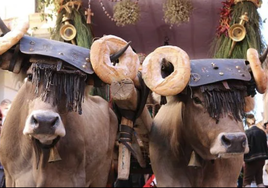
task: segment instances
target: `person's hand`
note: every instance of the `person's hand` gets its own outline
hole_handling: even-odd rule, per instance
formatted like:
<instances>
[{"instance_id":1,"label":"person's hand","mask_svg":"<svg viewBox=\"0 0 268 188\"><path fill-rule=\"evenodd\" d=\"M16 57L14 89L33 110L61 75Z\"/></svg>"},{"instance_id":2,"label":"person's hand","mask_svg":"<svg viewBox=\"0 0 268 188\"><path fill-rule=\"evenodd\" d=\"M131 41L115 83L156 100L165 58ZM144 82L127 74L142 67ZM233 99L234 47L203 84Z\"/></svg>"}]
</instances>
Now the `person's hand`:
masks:
<instances>
[{"instance_id":1,"label":"person's hand","mask_svg":"<svg viewBox=\"0 0 268 188\"><path fill-rule=\"evenodd\" d=\"M245 168L245 163L244 161L242 167Z\"/></svg>"}]
</instances>

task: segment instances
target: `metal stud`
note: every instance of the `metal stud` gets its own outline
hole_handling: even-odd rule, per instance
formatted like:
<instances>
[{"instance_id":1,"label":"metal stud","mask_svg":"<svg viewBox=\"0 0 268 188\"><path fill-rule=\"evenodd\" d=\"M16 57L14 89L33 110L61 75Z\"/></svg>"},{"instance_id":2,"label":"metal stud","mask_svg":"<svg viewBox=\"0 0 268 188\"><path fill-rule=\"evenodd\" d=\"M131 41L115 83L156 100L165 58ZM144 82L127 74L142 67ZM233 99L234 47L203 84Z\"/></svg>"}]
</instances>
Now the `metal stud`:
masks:
<instances>
[{"instance_id":1,"label":"metal stud","mask_svg":"<svg viewBox=\"0 0 268 188\"><path fill-rule=\"evenodd\" d=\"M236 69L240 69L240 66L236 66Z\"/></svg>"},{"instance_id":2,"label":"metal stud","mask_svg":"<svg viewBox=\"0 0 268 188\"><path fill-rule=\"evenodd\" d=\"M222 76L225 74L223 72L219 72L219 75Z\"/></svg>"},{"instance_id":3,"label":"metal stud","mask_svg":"<svg viewBox=\"0 0 268 188\"><path fill-rule=\"evenodd\" d=\"M87 68L87 63L85 63L81 66L85 69Z\"/></svg>"},{"instance_id":4,"label":"metal stud","mask_svg":"<svg viewBox=\"0 0 268 188\"><path fill-rule=\"evenodd\" d=\"M219 68L216 64L212 62L211 64L213 68L214 69L218 69Z\"/></svg>"},{"instance_id":5,"label":"metal stud","mask_svg":"<svg viewBox=\"0 0 268 188\"><path fill-rule=\"evenodd\" d=\"M59 52L59 55L65 55L61 52Z\"/></svg>"},{"instance_id":6,"label":"metal stud","mask_svg":"<svg viewBox=\"0 0 268 188\"><path fill-rule=\"evenodd\" d=\"M36 43L34 41L30 41L30 44L33 45Z\"/></svg>"},{"instance_id":7,"label":"metal stud","mask_svg":"<svg viewBox=\"0 0 268 188\"><path fill-rule=\"evenodd\" d=\"M35 50L32 48L30 48L29 51L32 52Z\"/></svg>"},{"instance_id":8,"label":"metal stud","mask_svg":"<svg viewBox=\"0 0 268 188\"><path fill-rule=\"evenodd\" d=\"M86 62L90 62L90 58L86 58Z\"/></svg>"}]
</instances>

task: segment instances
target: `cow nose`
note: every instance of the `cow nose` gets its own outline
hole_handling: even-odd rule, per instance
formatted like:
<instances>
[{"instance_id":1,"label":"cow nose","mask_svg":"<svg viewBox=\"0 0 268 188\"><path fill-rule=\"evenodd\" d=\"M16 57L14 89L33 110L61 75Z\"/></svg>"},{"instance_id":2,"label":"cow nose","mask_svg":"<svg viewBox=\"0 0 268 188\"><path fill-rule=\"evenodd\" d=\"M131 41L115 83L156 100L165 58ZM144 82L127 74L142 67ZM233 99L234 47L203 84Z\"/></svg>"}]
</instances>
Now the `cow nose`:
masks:
<instances>
[{"instance_id":1,"label":"cow nose","mask_svg":"<svg viewBox=\"0 0 268 188\"><path fill-rule=\"evenodd\" d=\"M35 114L30 118L32 118L31 122L33 123L35 128L42 127L55 127L55 124L56 126L59 120L59 117L57 116L47 116L36 114Z\"/></svg>"},{"instance_id":2,"label":"cow nose","mask_svg":"<svg viewBox=\"0 0 268 188\"><path fill-rule=\"evenodd\" d=\"M58 114L59 113L46 112L48 113L38 112L33 112L29 118L29 124L32 130L31 132L34 134L54 134L60 123L60 118Z\"/></svg>"},{"instance_id":3,"label":"cow nose","mask_svg":"<svg viewBox=\"0 0 268 188\"><path fill-rule=\"evenodd\" d=\"M247 139L245 134L237 134L227 133L222 135L221 140L222 143L227 150L227 153L238 153L244 151L247 145Z\"/></svg>"}]
</instances>

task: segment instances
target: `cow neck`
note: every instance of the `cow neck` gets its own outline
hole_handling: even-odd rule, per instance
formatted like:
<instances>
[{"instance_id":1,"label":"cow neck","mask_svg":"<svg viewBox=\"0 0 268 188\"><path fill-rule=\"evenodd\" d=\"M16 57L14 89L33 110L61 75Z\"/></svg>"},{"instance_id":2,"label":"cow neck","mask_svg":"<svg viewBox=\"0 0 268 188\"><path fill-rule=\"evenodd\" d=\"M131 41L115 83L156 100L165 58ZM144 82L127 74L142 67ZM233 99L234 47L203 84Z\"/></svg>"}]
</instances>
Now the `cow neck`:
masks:
<instances>
[{"instance_id":1,"label":"cow neck","mask_svg":"<svg viewBox=\"0 0 268 188\"><path fill-rule=\"evenodd\" d=\"M38 140L34 138L32 138L33 143L34 147L34 149L36 157L36 165L37 169L38 169L40 161L41 155L41 151L43 154L47 152L44 151L50 150L49 154L53 153L51 151L56 145L60 139L60 136L59 136L53 140L52 144L48 145L43 144ZM49 160L51 157L52 156L49 156ZM43 161L45 158L44 156ZM46 161L44 161L42 162L46 162ZM47 161L47 163L48 162L50 161Z\"/></svg>"}]
</instances>

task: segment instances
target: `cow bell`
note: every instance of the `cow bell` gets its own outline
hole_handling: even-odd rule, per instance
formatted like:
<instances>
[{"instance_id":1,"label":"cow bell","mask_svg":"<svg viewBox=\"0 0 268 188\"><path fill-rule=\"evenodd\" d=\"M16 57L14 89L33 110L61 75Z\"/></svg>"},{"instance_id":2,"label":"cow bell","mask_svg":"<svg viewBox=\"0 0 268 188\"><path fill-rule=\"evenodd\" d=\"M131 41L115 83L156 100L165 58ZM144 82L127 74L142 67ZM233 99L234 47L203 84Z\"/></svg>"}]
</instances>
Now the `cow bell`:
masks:
<instances>
[{"instance_id":1,"label":"cow bell","mask_svg":"<svg viewBox=\"0 0 268 188\"><path fill-rule=\"evenodd\" d=\"M60 156L56 147L55 145L54 147L50 149L50 153L48 162L50 163L53 162L61 161L62 160Z\"/></svg>"},{"instance_id":2,"label":"cow bell","mask_svg":"<svg viewBox=\"0 0 268 188\"><path fill-rule=\"evenodd\" d=\"M195 153L195 151L192 151L190 160L188 164L189 167L197 167L195 168L200 167L202 167L201 162L202 159L201 158L198 154Z\"/></svg>"}]
</instances>

